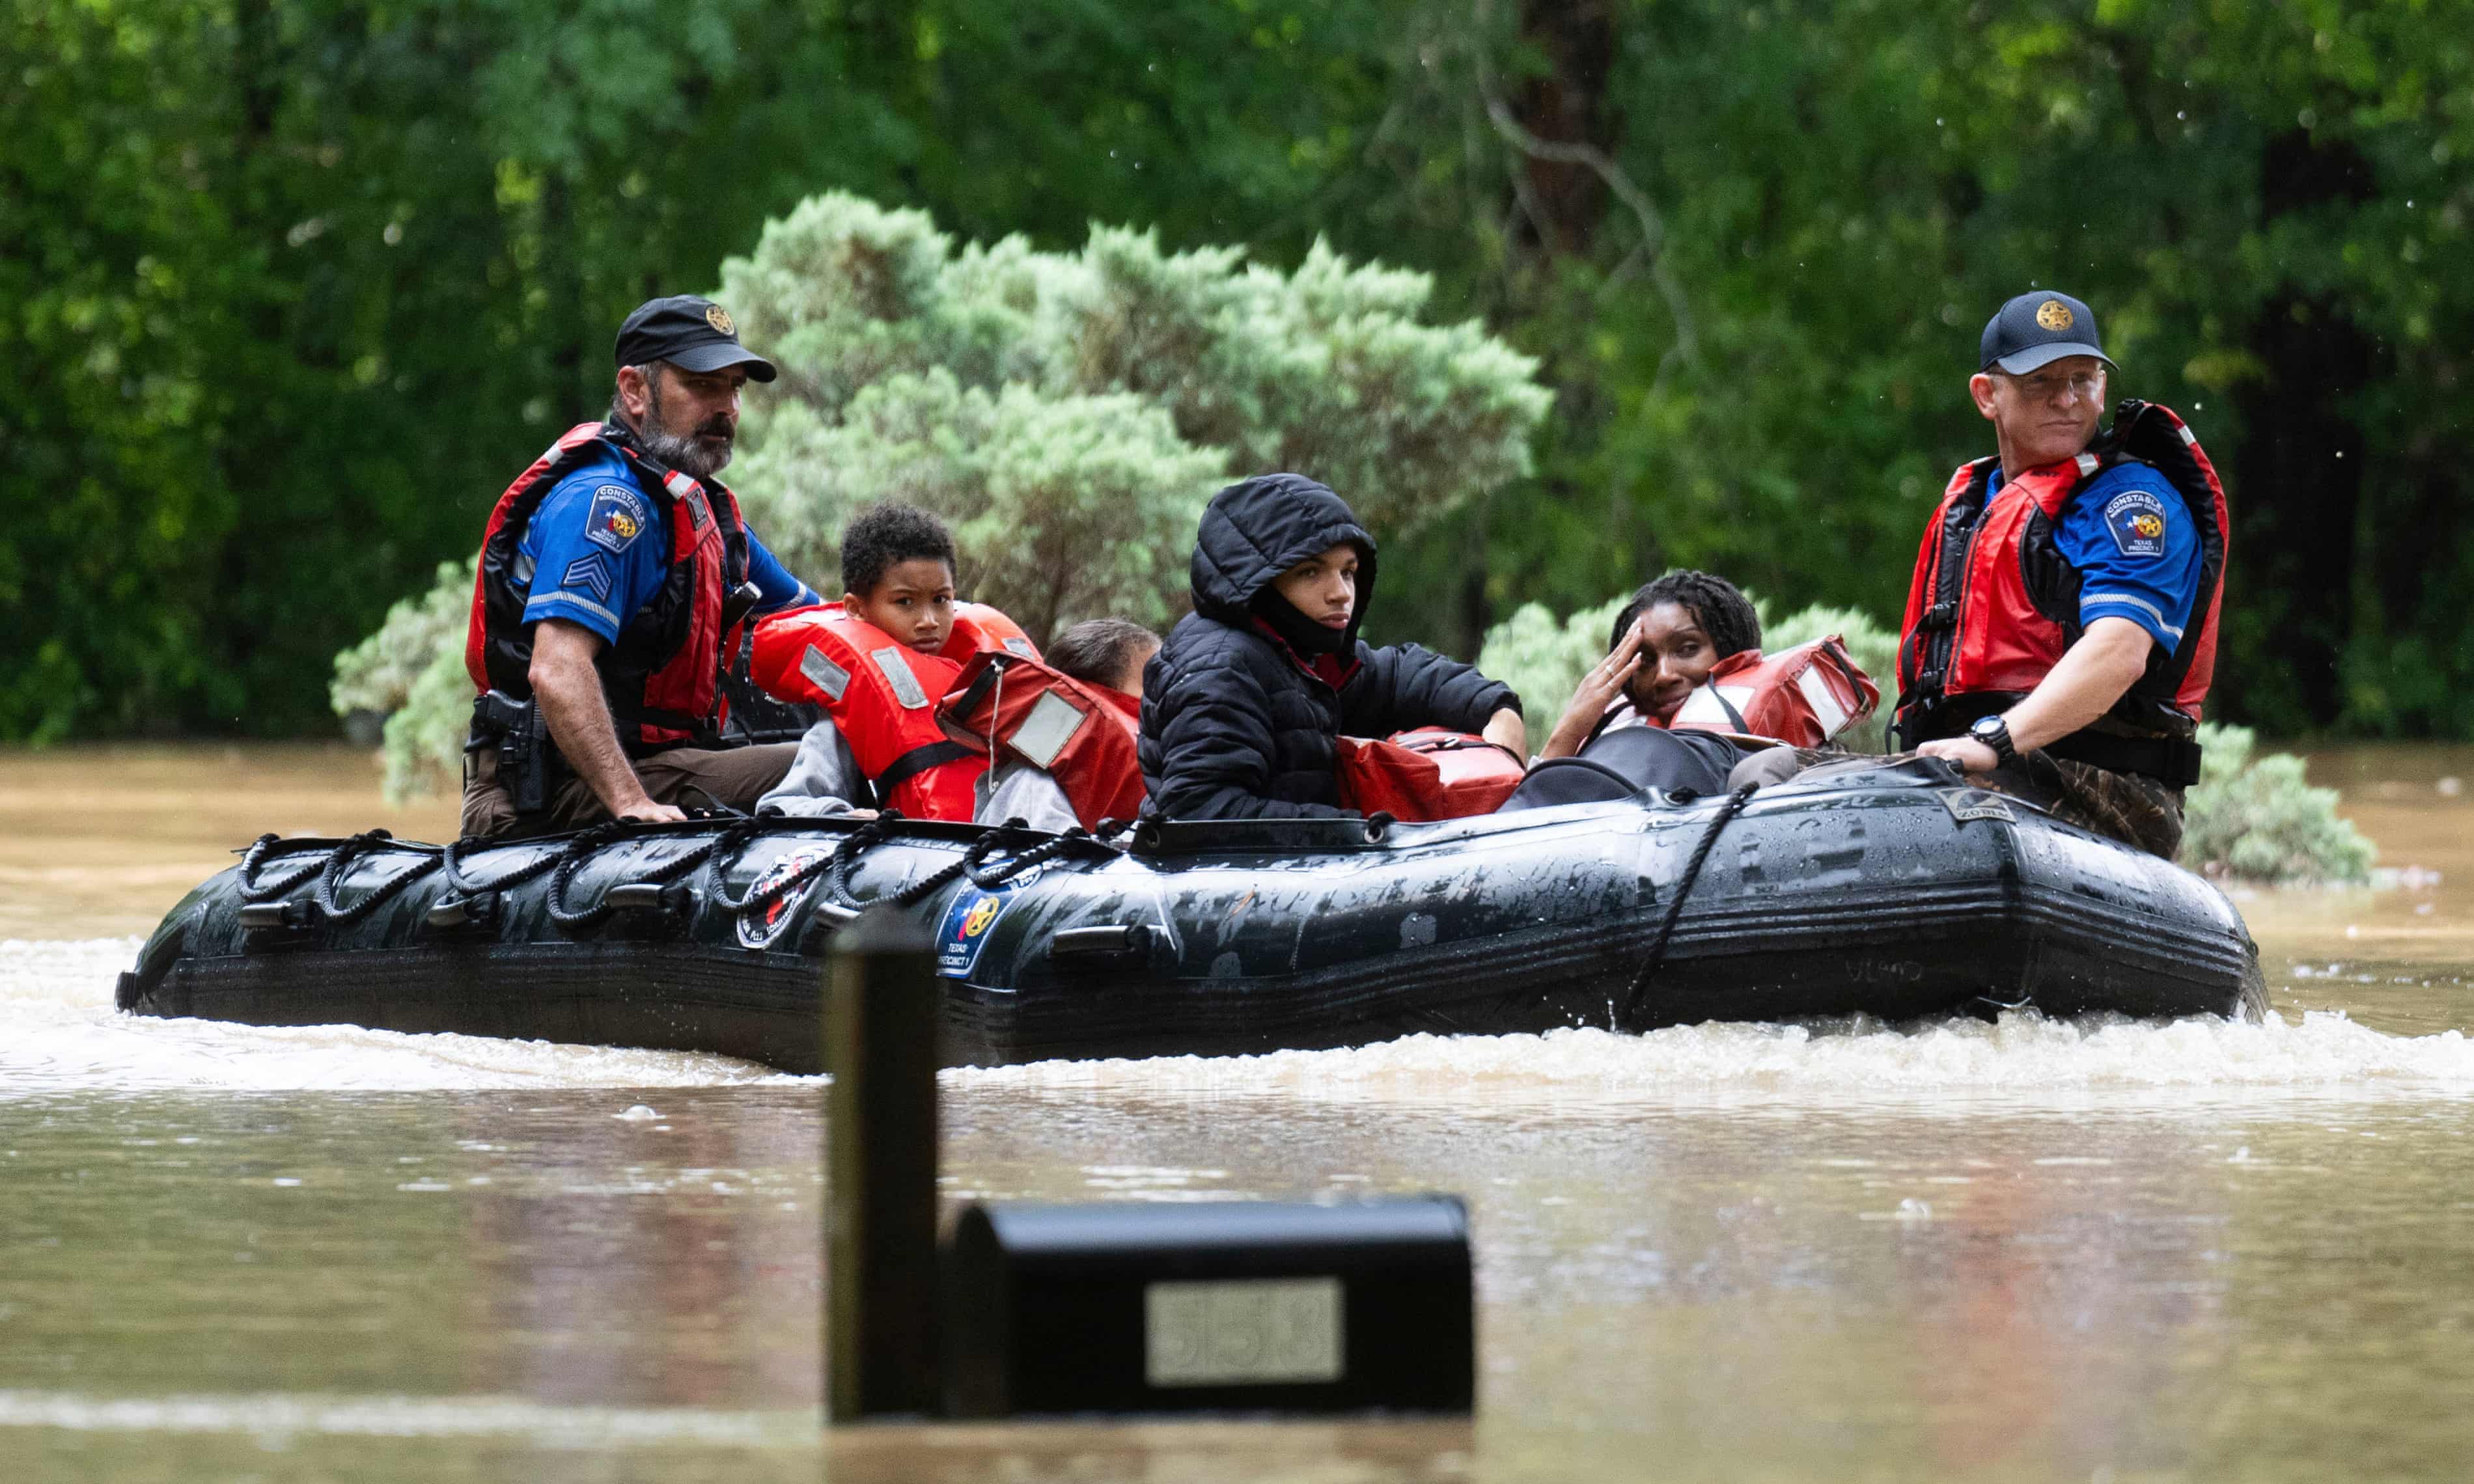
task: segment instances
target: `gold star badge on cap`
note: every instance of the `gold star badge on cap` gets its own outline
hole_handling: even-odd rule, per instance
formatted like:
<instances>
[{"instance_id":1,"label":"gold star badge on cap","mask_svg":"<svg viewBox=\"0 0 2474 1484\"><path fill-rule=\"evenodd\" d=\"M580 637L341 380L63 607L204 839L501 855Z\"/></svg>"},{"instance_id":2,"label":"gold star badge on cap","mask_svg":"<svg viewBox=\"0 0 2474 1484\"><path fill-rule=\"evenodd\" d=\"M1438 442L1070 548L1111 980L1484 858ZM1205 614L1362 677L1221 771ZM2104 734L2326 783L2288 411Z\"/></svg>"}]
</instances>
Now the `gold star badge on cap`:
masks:
<instances>
[{"instance_id":1,"label":"gold star badge on cap","mask_svg":"<svg viewBox=\"0 0 2474 1484\"><path fill-rule=\"evenodd\" d=\"M2069 329L2074 323L2074 316L2071 310L2058 300L2049 299L2040 306L2036 314L2037 323L2047 330L2058 332Z\"/></svg>"},{"instance_id":2,"label":"gold star badge on cap","mask_svg":"<svg viewBox=\"0 0 2474 1484\"><path fill-rule=\"evenodd\" d=\"M705 312L705 317L709 324L718 333L726 336L735 334L735 326L731 316L717 304L709 304ZM2068 312L2064 310L2060 324L2052 327L2066 326L2069 322ZM2059 308L2049 303L2048 309ZM2040 310L2040 321L2044 313Z\"/></svg>"}]
</instances>

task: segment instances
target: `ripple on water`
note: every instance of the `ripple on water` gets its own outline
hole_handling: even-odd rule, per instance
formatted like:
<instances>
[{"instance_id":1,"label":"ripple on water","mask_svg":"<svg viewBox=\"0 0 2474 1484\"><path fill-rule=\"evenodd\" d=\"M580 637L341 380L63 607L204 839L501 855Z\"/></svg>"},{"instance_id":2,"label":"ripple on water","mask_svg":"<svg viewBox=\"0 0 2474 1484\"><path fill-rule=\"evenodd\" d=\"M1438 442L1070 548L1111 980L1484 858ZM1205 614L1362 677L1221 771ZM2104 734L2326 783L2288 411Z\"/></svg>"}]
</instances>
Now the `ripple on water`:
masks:
<instances>
[{"instance_id":1,"label":"ripple on water","mask_svg":"<svg viewBox=\"0 0 2474 1484\"><path fill-rule=\"evenodd\" d=\"M2383 1034L2335 1012L2253 1025L2203 1018L2177 1022L2055 1021L2028 1015L1895 1027L1864 1022L1833 1027L1709 1023L1628 1037L1591 1028L1496 1038L1420 1035L1366 1047L1242 1057L1057 1062L946 1073L948 1085L978 1091L1267 1095L1308 1101L1487 1100L1514 1104L1582 1100L1804 1101L2021 1098L2051 1103L2059 1093L2251 1094L2281 1089L2351 1097L2474 1094L2474 1044L2456 1029L2420 1037ZM459 1090L527 1087L694 1087L805 1081L727 1058L446 1035L409 1035L342 1026L278 1028L125 1017L112 1008L114 976L135 960L139 939L0 944L0 1096L99 1089Z\"/></svg>"}]
</instances>

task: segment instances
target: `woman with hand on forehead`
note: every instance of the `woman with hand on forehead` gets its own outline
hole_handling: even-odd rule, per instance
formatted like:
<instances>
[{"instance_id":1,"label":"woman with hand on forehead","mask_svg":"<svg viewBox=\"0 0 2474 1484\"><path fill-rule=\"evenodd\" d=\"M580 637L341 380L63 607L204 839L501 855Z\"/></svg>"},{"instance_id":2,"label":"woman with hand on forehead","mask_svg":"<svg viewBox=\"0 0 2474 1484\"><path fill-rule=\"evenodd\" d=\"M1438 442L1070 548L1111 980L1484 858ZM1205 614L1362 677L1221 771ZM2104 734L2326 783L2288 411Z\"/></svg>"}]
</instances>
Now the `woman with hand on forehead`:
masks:
<instances>
[{"instance_id":1,"label":"woman with hand on forehead","mask_svg":"<svg viewBox=\"0 0 2474 1484\"><path fill-rule=\"evenodd\" d=\"M1676 570L1640 587L1614 618L1608 655L1585 676L1539 754L1541 760L1579 755L1606 761L1643 786L1710 793L1724 790L1731 770L1750 750L1712 730L1667 730L1693 691L1719 662L1737 653L1760 649L1759 617L1739 589L1722 578L1695 570Z\"/></svg>"}]
</instances>

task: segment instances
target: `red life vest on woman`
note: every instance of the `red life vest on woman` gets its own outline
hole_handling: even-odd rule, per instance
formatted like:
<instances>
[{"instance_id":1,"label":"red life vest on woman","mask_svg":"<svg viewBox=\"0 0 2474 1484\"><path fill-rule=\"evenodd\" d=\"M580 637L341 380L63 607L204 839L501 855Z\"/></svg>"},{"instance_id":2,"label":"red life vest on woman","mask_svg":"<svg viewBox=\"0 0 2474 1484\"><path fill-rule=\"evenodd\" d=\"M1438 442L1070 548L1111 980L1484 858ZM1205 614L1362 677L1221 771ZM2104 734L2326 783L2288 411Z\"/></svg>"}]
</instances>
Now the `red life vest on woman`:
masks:
<instances>
[{"instance_id":1,"label":"red life vest on woman","mask_svg":"<svg viewBox=\"0 0 2474 1484\"><path fill-rule=\"evenodd\" d=\"M1384 740L1339 736L1336 768L1342 805L1370 815L1381 811L1404 822L1429 822L1494 812L1516 789L1525 774L1525 761L1505 747L1471 734L1427 729L1397 733Z\"/></svg>"},{"instance_id":2,"label":"red life vest on woman","mask_svg":"<svg viewBox=\"0 0 2474 1484\"><path fill-rule=\"evenodd\" d=\"M1842 637L1832 634L1766 657L1758 650L1741 651L1718 662L1666 724L1671 729L1706 730L1807 748L1820 748L1873 712L1880 702L1879 688L1847 653Z\"/></svg>"},{"instance_id":3,"label":"red life vest on woman","mask_svg":"<svg viewBox=\"0 0 2474 1484\"><path fill-rule=\"evenodd\" d=\"M1132 821L1147 797L1136 754L1141 700L1113 688L1081 682L1039 661L1001 651L981 654L964 664L951 690L935 711L947 738L986 759L991 744L1047 772L1060 787L1083 828L1096 828L1103 820Z\"/></svg>"},{"instance_id":4,"label":"red life vest on woman","mask_svg":"<svg viewBox=\"0 0 2474 1484\"><path fill-rule=\"evenodd\" d=\"M739 627L723 623L727 596L748 581L747 540L736 498L726 487L666 468L640 451L630 431L617 424L582 423L569 430L499 496L485 531L468 630L465 666L478 692L495 689L518 700L530 700L531 632L521 618L529 591L513 580L521 540L540 503L568 474L615 451L621 457L643 493L666 504L671 539L667 574L651 599L625 620L615 643L604 647L594 660L619 740L633 756L716 736L724 716L718 682L725 657L737 651Z\"/></svg>"},{"instance_id":5,"label":"red life vest on woman","mask_svg":"<svg viewBox=\"0 0 2474 1484\"><path fill-rule=\"evenodd\" d=\"M1898 733L1904 746L1962 733L1976 718L2006 710L2039 684L2082 633L2077 616L2080 575L2062 556L2053 535L2066 506L2102 468L2126 459L2151 464L2182 497L2199 538L2202 568L2186 634L2171 652L2152 647L2146 671L2106 715L2128 735L2084 730L2047 746L2053 754L2179 781L2196 780L2196 748L2184 741L2195 732L2212 679L2229 527L2227 498L2212 464L2182 419L2161 405L2125 398L2111 429L2074 459L2019 473L2016 491L1986 510L1986 490L1999 459L1978 460L1957 469L1922 541L1906 608L1901 652Z\"/></svg>"},{"instance_id":6,"label":"red life vest on woman","mask_svg":"<svg viewBox=\"0 0 2474 1484\"><path fill-rule=\"evenodd\" d=\"M935 705L952 687L967 659L993 649L1036 659L1036 647L1004 613L983 605L957 603L952 633L937 655L924 655L833 603L787 611L760 620L753 636L751 676L761 687L781 700L825 707L885 806L899 809L906 817L968 822L974 817L975 784L987 768L987 758L949 739L936 721Z\"/></svg>"}]
</instances>

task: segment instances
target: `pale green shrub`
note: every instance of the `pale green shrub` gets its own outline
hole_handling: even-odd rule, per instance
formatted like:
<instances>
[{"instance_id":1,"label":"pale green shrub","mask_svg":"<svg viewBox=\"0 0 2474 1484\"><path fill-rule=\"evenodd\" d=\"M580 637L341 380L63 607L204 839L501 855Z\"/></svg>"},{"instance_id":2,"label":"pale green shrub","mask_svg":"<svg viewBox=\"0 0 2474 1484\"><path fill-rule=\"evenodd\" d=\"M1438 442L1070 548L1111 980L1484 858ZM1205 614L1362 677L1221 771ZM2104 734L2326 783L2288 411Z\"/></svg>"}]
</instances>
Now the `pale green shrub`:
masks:
<instances>
[{"instance_id":1,"label":"pale green shrub","mask_svg":"<svg viewBox=\"0 0 2474 1484\"><path fill-rule=\"evenodd\" d=\"M2202 725L2202 778L2186 793L2186 828L2177 860L2187 868L2209 874L2263 884L2365 884L2377 852L2372 842L2338 814L2339 792L2307 784L2303 758L2286 753L2254 757L2256 737L2248 728Z\"/></svg>"},{"instance_id":2,"label":"pale green shrub","mask_svg":"<svg viewBox=\"0 0 2474 1484\"><path fill-rule=\"evenodd\" d=\"M726 475L765 543L822 593L838 593L838 537L853 513L885 498L915 503L944 517L956 535L963 595L1003 607L1039 639L1079 619L1111 614L1163 627L1184 610L1194 526L1212 491L1243 473L1294 468L1330 484L1382 538L1402 534L1531 467L1528 438L1553 399L1533 378L1536 363L1470 323L1421 324L1433 286L1425 274L1350 263L1318 243L1291 275L1246 262L1242 248L1163 252L1154 234L1096 226L1079 252L1040 252L1019 237L958 248L925 214L829 192L767 226L753 254L724 263L721 295L746 341L777 361L782 379L748 395L738 459ZM337 709L385 709L389 788L411 791L456 777L470 691L448 683L447 658L461 648L472 580L469 566L445 569L433 593L400 604L381 632L338 658Z\"/></svg>"}]
</instances>

